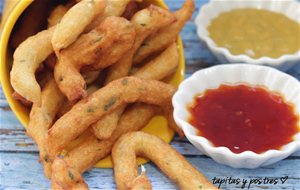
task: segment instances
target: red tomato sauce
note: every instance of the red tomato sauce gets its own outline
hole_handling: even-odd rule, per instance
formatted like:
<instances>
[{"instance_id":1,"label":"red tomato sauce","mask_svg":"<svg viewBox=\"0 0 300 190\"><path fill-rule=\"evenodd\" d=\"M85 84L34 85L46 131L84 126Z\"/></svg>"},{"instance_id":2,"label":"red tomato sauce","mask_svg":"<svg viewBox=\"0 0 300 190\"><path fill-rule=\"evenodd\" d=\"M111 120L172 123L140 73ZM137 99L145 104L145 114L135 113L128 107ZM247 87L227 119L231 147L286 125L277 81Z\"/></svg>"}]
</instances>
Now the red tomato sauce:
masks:
<instances>
[{"instance_id":1,"label":"red tomato sauce","mask_svg":"<svg viewBox=\"0 0 300 190\"><path fill-rule=\"evenodd\" d=\"M229 148L233 153L240 153L247 150L257 153L261 153L271 149L279 149L293 140L293 136L299 132L298 117L294 112L294 107L284 102L284 98L277 94L272 93L261 87L252 87L245 85L237 85L233 86L227 85L222 85L218 88L205 91L203 95L195 97L194 102L190 109L191 116L190 123L199 130L198 135L206 138L217 147L222 146Z\"/></svg>"}]
</instances>

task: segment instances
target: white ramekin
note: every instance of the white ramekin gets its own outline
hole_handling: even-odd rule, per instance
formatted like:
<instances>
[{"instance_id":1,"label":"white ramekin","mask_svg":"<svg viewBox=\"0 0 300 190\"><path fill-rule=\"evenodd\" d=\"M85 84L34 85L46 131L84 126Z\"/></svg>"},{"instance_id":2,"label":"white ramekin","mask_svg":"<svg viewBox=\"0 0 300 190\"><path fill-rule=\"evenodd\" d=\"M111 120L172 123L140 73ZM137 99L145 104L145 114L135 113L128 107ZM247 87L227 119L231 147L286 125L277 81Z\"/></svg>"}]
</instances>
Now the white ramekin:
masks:
<instances>
[{"instance_id":1,"label":"white ramekin","mask_svg":"<svg viewBox=\"0 0 300 190\"><path fill-rule=\"evenodd\" d=\"M223 12L227 12L234 9L243 8L251 8L264 9L272 11L281 13L287 16L296 22L300 23L300 3L294 0L267 0L269 1L261 0L221 0L211 0L209 3L202 6L195 21L197 28L197 33L200 39L205 42L209 49L221 63L246 63L272 66L284 71L286 71L297 63L300 63L300 50L294 54L284 55L278 58L264 57L257 59L252 58L245 54L238 55L234 55L227 49L222 47L218 47L210 37L207 28L210 24L212 19L216 18L219 14Z\"/></svg>"},{"instance_id":2,"label":"white ramekin","mask_svg":"<svg viewBox=\"0 0 300 190\"><path fill-rule=\"evenodd\" d=\"M203 153L213 159L217 162L223 164L236 168L256 168L258 167L272 164L287 157L294 152L300 149L300 131L295 135L293 141L286 145L280 150L269 150L260 154L255 153L251 151L247 151L237 154L232 152L226 147L216 147L207 139L196 134L196 129L188 122L190 115L188 107L194 101L194 97L202 93L206 90L216 88L223 84L236 84L245 83L251 85L251 86L262 85L271 91L278 92L284 96L286 101L295 105L295 111L297 115L300 115L300 82L291 76L271 67L246 64L227 64L223 65L219 65L198 71L181 83L178 90L173 97L174 117L176 124L183 129L185 135L192 144ZM300 127L300 120L297 125Z\"/></svg>"}]
</instances>

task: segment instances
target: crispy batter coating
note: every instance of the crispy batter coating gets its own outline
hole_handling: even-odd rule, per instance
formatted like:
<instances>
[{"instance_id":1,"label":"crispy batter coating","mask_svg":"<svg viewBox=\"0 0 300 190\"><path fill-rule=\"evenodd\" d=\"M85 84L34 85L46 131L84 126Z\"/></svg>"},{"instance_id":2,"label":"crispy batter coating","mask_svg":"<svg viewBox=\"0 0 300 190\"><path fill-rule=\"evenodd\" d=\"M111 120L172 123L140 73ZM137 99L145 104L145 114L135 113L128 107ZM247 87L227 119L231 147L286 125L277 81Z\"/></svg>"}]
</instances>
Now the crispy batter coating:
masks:
<instances>
[{"instance_id":1,"label":"crispy batter coating","mask_svg":"<svg viewBox=\"0 0 300 190\"><path fill-rule=\"evenodd\" d=\"M155 80L161 80L175 72L178 66L179 62L179 55L176 43L172 43L171 45L158 56L147 63L136 71L132 76L138 77L139 78Z\"/></svg>"},{"instance_id":2,"label":"crispy batter coating","mask_svg":"<svg viewBox=\"0 0 300 190\"><path fill-rule=\"evenodd\" d=\"M50 182L52 182L51 185L51 189L54 190L65 190L63 188L58 185L58 184L53 181Z\"/></svg>"},{"instance_id":3,"label":"crispy batter coating","mask_svg":"<svg viewBox=\"0 0 300 190\"><path fill-rule=\"evenodd\" d=\"M84 131L93 123L97 121L105 115L110 113L118 107L127 103L142 102L162 106L165 112L167 113L170 127L178 131L181 131L176 125L173 118L173 109L171 99L176 90L170 85L158 81L150 80L144 80L133 77L126 77L115 81L114 81L90 95L85 100L78 103L68 112L59 119L56 122L48 132L48 153L52 159L72 140L79 136Z\"/></svg>"},{"instance_id":4,"label":"crispy batter coating","mask_svg":"<svg viewBox=\"0 0 300 190\"><path fill-rule=\"evenodd\" d=\"M142 168L142 172L138 177L134 179L131 185L128 186L130 186L130 190L152 190L152 187L150 182L146 175L146 172L143 165L140 167Z\"/></svg>"},{"instance_id":5,"label":"crispy batter coating","mask_svg":"<svg viewBox=\"0 0 300 190\"><path fill-rule=\"evenodd\" d=\"M129 189L133 186L132 182L138 177L138 173L136 165L136 155L142 156L148 158L152 161L173 181L178 185L180 189L185 190L212 189L217 189L208 179L195 168L180 154L167 143L155 136L142 132L131 132L123 135L114 145L112 151L112 155L114 167L114 172L116 185L118 190L125 190Z\"/></svg>"},{"instance_id":6,"label":"crispy batter coating","mask_svg":"<svg viewBox=\"0 0 300 190\"><path fill-rule=\"evenodd\" d=\"M49 28L59 23L63 17L67 12L70 8L70 4L68 5L59 5L54 8L51 12L47 20L48 22L48 28Z\"/></svg>"},{"instance_id":7,"label":"crispy batter coating","mask_svg":"<svg viewBox=\"0 0 300 190\"><path fill-rule=\"evenodd\" d=\"M141 68L137 70L138 71L132 75L142 79L157 80L161 80L173 73L176 69L178 65L179 61L179 56L176 44L174 43L169 47L157 57L146 64ZM124 105L104 117L92 125L92 129L94 134L96 135L98 139L105 139L109 138L112 133L115 129L117 125L119 119L125 108L125 105Z\"/></svg>"},{"instance_id":8,"label":"crispy batter coating","mask_svg":"<svg viewBox=\"0 0 300 190\"><path fill-rule=\"evenodd\" d=\"M85 32L88 32L92 30L98 26L104 19L110 16L118 16L118 17L122 15L125 10L127 5L131 0L123 0L121 1L109 0L106 2L106 6L104 11L103 14L99 15L93 19L91 23L85 28Z\"/></svg>"},{"instance_id":9,"label":"crispy batter coating","mask_svg":"<svg viewBox=\"0 0 300 190\"><path fill-rule=\"evenodd\" d=\"M51 40L53 34L54 28L52 28L42 31L37 34L33 36L28 38L22 43L19 46L15 51L13 57L13 62L12 69L10 73L10 81L15 91L27 100L36 103L40 102L41 89L35 77L35 73L41 64L53 51Z\"/></svg>"},{"instance_id":10,"label":"crispy batter coating","mask_svg":"<svg viewBox=\"0 0 300 190\"><path fill-rule=\"evenodd\" d=\"M60 89L67 97L70 101L74 101L82 97L86 97L86 89L85 91L86 84L80 72L81 66L92 64L103 59L96 69L99 69L107 67L112 64L122 56L122 54L132 47L135 36L135 31L130 22L123 18L119 17L108 17L94 30L86 34L80 36L78 40L69 47L62 51L59 57L59 59L54 69L54 75Z\"/></svg>"},{"instance_id":11,"label":"crispy batter coating","mask_svg":"<svg viewBox=\"0 0 300 190\"><path fill-rule=\"evenodd\" d=\"M67 163L61 158L57 157L54 161L52 165L53 172L51 177L52 183L52 189L56 189L59 187L54 187L59 185L60 189L69 190L88 190L88 187L80 173L67 165Z\"/></svg>"},{"instance_id":12,"label":"crispy batter coating","mask_svg":"<svg viewBox=\"0 0 300 190\"><path fill-rule=\"evenodd\" d=\"M63 17L60 22L56 27L51 41L53 46L53 48L57 55L58 56L59 51L67 47L75 41L78 37L84 30L84 29L94 18L97 15L104 11L106 6L106 1L104 0L82 0L67 11L67 12Z\"/></svg>"},{"instance_id":13,"label":"crispy batter coating","mask_svg":"<svg viewBox=\"0 0 300 190\"><path fill-rule=\"evenodd\" d=\"M137 12L133 17L131 21L136 31L136 38L133 47L115 64L110 67L108 73L106 80L106 84L114 80L128 75L130 69L132 65L133 57L135 53L145 39L150 35L154 33L160 29L171 24L171 23L176 21L175 16L168 10L152 5L147 8Z\"/></svg>"},{"instance_id":14,"label":"crispy batter coating","mask_svg":"<svg viewBox=\"0 0 300 190\"><path fill-rule=\"evenodd\" d=\"M111 113L105 116L95 123L91 125L91 129L98 139L106 139L110 137L115 129L116 129L119 120L122 114L126 107L126 105L122 105Z\"/></svg>"},{"instance_id":15,"label":"crispy batter coating","mask_svg":"<svg viewBox=\"0 0 300 190\"><path fill-rule=\"evenodd\" d=\"M186 0L182 8L174 13L175 17L176 17L177 21L170 25L160 30L155 34L146 39L143 43L143 44L136 53L134 57L134 64L138 64L150 55L156 52L158 52L170 45L171 43L175 41L179 34L181 30L184 26L186 22L190 19L195 9L194 0Z\"/></svg>"},{"instance_id":16,"label":"crispy batter coating","mask_svg":"<svg viewBox=\"0 0 300 190\"><path fill-rule=\"evenodd\" d=\"M44 172L47 177L50 177L51 169L50 161L47 155L46 150L46 138L48 130L51 126L56 115L64 100L64 95L60 91L57 86L53 78L47 82L45 86L42 90L41 97L41 104L34 103L31 110L29 124L28 122L27 134L32 137L37 144L40 152L40 159L44 164Z\"/></svg>"}]
</instances>

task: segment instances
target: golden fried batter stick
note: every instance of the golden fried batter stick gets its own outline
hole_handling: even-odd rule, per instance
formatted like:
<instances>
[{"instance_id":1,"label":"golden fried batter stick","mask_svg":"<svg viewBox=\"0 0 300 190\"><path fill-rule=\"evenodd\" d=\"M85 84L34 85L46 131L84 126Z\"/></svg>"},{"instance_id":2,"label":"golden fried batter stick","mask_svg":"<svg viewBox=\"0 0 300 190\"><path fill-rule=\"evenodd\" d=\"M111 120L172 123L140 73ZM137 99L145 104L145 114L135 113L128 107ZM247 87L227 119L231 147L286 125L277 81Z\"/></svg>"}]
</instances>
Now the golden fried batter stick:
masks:
<instances>
[{"instance_id":1,"label":"golden fried batter stick","mask_svg":"<svg viewBox=\"0 0 300 190\"><path fill-rule=\"evenodd\" d=\"M119 17L108 17L94 30L86 34L80 36L78 40L70 46L61 52L58 61L55 66L54 71L55 79L60 89L67 97L71 102L87 95L85 88L86 84L80 72L81 66L92 64L102 59L101 64L96 69L104 68L116 62L123 54L125 52L132 47L135 37L135 31L130 22L123 18Z\"/></svg>"},{"instance_id":2,"label":"golden fried batter stick","mask_svg":"<svg viewBox=\"0 0 300 190\"><path fill-rule=\"evenodd\" d=\"M175 72L178 66L179 62L179 55L176 43L174 42L165 50L158 56L150 61L140 68L134 73L133 72L132 76L144 79L159 80L161 80L165 78Z\"/></svg>"},{"instance_id":3,"label":"golden fried batter stick","mask_svg":"<svg viewBox=\"0 0 300 190\"><path fill-rule=\"evenodd\" d=\"M120 119L117 129L113 133L109 139L104 140L100 141L93 135L90 136L84 141L72 150L65 155L64 159L69 167L73 167L72 168L81 173L89 169L94 166L97 162L107 156L111 151L113 145L116 140L123 134L128 132L141 130L151 119L154 115L157 108L154 106L141 103L136 103L131 107L124 112ZM69 176L61 173L55 174L56 175L65 175L59 178L63 179ZM53 182L52 183L54 187L60 186ZM63 183L69 184L69 181L61 182ZM53 172L57 171L54 167ZM52 166L55 167L55 165Z\"/></svg>"},{"instance_id":4,"label":"golden fried batter stick","mask_svg":"<svg viewBox=\"0 0 300 190\"><path fill-rule=\"evenodd\" d=\"M52 165L53 170L51 178L52 182L52 189L76 190L88 190L88 187L80 173L67 165L67 163L61 158L57 157L54 161ZM60 187L55 187L55 186L59 186Z\"/></svg>"},{"instance_id":5,"label":"golden fried batter stick","mask_svg":"<svg viewBox=\"0 0 300 190\"><path fill-rule=\"evenodd\" d=\"M102 140L110 137L112 133L115 129L117 127L119 119L127 105L123 105L118 108L111 113L107 115L106 115L95 123L91 125L91 129L94 134L95 134L97 138Z\"/></svg>"},{"instance_id":6,"label":"golden fried batter stick","mask_svg":"<svg viewBox=\"0 0 300 190\"><path fill-rule=\"evenodd\" d=\"M146 172L143 165L141 165L142 171L140 175L133 180L131 185L128 186L130 186L130 190L152 190L152 187L150 182L146 175Z\"/></svg>"},{"instance_id":7,"label":"golden fried batter stick","mask_svg":"<svg viewBox=\"0 0 300 190\"><path fill-rule=\"evenodd\" d=\"M176 17L177 21L171 24L171 25L161 29L155 34L146 39L143 43L143 44L138 50L134 56L134 60L133 63L136 64L140 63L142 61L146 58L153 53L158 52L162 50L168 46L173 42L175 41L179 34L181 30L184 26L186 22L190 19L195 9L194 0L186 0L182 8L174 13L175 17Z\"/></svg>"},{"instance_id":8,"label":"golden fried batter stick","mask_svg":"<svg viewBox=\"0 0 300 190\"><path fill-rule=\"evenodd\" d=\"M127 103L139 102L143 102L156 105L160 105L164 110L167 113L170 127L177 131L181 131L176 125L173 118L173 109L171 99L176 90L173 87L167 84L158 81L150 80L144 80L133 77L126 77L112 82L92 94L82 101L73 106L73 108L59 119L56 122L48 132L48 155L53 159L69 142L77 137L91 125L105 115L110 113L117 108Z\"/></svg>"},{"instance_id":9,"label":"golden fried batter stick","mask_svg":"<svg viewBox=\"0 0 300 190\"><path fill-rule=\"evenodd\" d=\"M50 177L51 170L51 166L49 158L47 157L46 148L46 138L49 127L50 128L57 113L62 104L65 97L60 91L57 86L53 78L47 82L41 93L41 104L34 103L31 110L30 114L30 118L27 129L27 134L32 137L37 144L40 152L40 159L44 164L44 170L45 176Z\"/></svg>"},{"instance_id":10,"label":"golden fried batter stick","mask_svg":"<svg viewBox=\"0 0 300 190\"><path fill-rule=\"evenodd\" d=\"M59 56L59 51L67 47L75 41L78 37L84 30L87 25L92 22L93 18L105 10L106 4L106 0L82 0L69 9L56 26L51 42L52 42L53 48L57 56Z\"/></svg>"},{"instance_id":11,"label":"golden fried batter stick","mask_svg":"<svg viewBox=\"0 0 300 190\"><path fill-rule=\"evenodd\" d=\"M51 189L54 190L65 190L63 188L56 183L52 181L51 185Z\"/></svg>"},{"instance_id":12,"label":"golden fried batter stick","mask_svg":"<svg viewBox=\"0 0 300 190\"><path fill-rule=\"evenodd\" d=\"M35 77L35 73L41 64L53 51L51 40L55 27L51 28L40 32L35 35L28 38L18 46L14 53L13 58L13 62L12 69L10 73L10 81L12 86L15 91L27 100L34 103L40 103L41 89Z\"/></svg>"},{"instance_id":13,"label":"golden fried batter stick","mask_svg":"<svg viewBox=\"0 0 300 190\"><path fill-rule=\"evenodd\" d=\"M137 70L138 71L132 75L134 76L143 79L157 80L161 80L173 73L177 67L179 62L179 56L176 44L174 43L169 47L157 57L146 64L141 68ZM100 139L105 139L109 138L112 133L115 129L118 123L118 121L125 108L125 105L117 109L111 113L105 116L94 124L92 126L93 133Z\"/></svg>"},{"instance_id":14,"label":"golden fried batter stick","mask_svg":"<svg viewBox=\"0 0 300 190\"><path fill-rule=\"evenodd\" d=\"M112 151L112 155L114 167L115 180L118 190L127 190L131 189L131 186L134 186L133 181L138 175L136 164L136 155L142 156L148 158L154 162L168 177L178 185L181 190L215 189L217 189L207 178L196 169L180 154L167 143L155 136L142 132L131 132L123 135L114 145Z\"/></svg>"}]
</instances>

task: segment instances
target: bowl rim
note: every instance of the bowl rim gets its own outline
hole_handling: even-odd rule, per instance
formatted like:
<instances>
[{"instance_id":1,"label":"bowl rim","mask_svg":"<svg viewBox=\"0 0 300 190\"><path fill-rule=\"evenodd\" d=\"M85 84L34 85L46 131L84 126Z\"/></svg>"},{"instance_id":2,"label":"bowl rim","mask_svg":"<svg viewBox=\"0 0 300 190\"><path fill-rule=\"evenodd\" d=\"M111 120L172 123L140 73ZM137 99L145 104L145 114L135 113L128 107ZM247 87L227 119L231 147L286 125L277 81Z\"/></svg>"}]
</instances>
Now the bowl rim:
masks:
<instances>
[{"instance_id":1,"label":"bowl rim","mask_svg":"<svg viewBox=\"0 0 300 190\"><path fill-rule=\"evenodd\" d=\"M220 15L220 13L227 12L229 11L227 11L221 10L216 17L209 19L205 16L204 12L215 7L218 0L211 0L200 8L195 20L195 23L197 27L197 34L200 39L206 43L209 48L210 49L216 53L224 55L228 60L232 60L232 62L242 62L249 63L257 65L261 65L266 64L273 66L279 66L283 64L288 61L296 61L300 60L300 49L296 52L293 54L284 54L276 58L265 56L257 58L253 58L248 55L244 54L240 54L236 55L232 54L228 49L223 47L217 46L213 39L208 36L210 35L206 35L201 31L207 31L205 32L209 33L207 29L208 26L204 26L202 21L201 20L205 19L209 22L213 19ZM232 2L232 0L229 5L234 9L242 9L240 8L235 8L234 4L237 3L246 2L239 0L241 1L236 1ZM289 0L288 3L296 3L300 8L300 2L299 2L295 0ZM259 7L259 9L268 10L263 7ZM283 12L279 12L282 14L286 16L288 16ZM222 0L225 1L231 1L229 0ZM297 22L300 24L300 21ZM275 0L271 0L271 2Z\"/></svg>"},{"instance_id":2,"label":"bowl rim","mask_svg":"<svg viewBox=\"0 0 300 190\"><path fill-rule=\"evenodd\" d=\"M27 1L19 1L14 7L9 14L4 24L3 23L3 28L0 40L0 48L1 46L0 55L0 69L1 73L0 76L0 80L3 92L5 96L10 107L17 118L21 123L23 126L27 126L28 121L27 117L27 113L24 113L25 109L25 108L13 102L15 101L12 97L10 93L10 91L12 88L10 82L9 71L7 74L6 70L9 69L6 64L7 60L7 52L8 42L12 31L15 24L21 15L25 10L33 1L34 0L29 0ZM23 112L19 111L19 109L23 109Z\"/></svg>"},{"instance_id":3,"label":"bowl rim","mask_svg":"<svg viewBox=\"0 0 300 190\"><path fill-rule=\"evenodd\" d=\"M205 151L201 152L213 158L212 154L217 154L222 155L225 157L229 157L232 159L244 159L253 158L257 160L264 160L267 158L271 158L288 154L290 154L300 149L300 131L293 136L294 140L282 146L286 148L284 150L270 149L262 153L256 153L252 151L248 150L240 153L234 153L228 148L224 146L214 146L207 138L200 136L195 135L189 132L189 128L195 130L195 128L185 119L180 114L183 110L188 112L187 107L190 102L184 103L180 102L184 93L183 91L186 85L190 84L192 81L197 80L198 77L204 73L209 73L211 70L228 68L232 68L236 70L240 69L242 67L251 69L252 68L260 68L265 69L277 74L284 76L289 80L294 80L298 84L300 90L300 82L294 77L276 69L268 66L258 65L254 65L239 63L235 64L222 64L203 69L196 72L187 79L182 82L179 87L178 90L173 97L172 101L174 109L174 117L175 121L183 130L185 134L189 141L193 144L192 140L193 141L201 146ZM298 108L300 104L293 105ZM192 93L193 97L198 93ZM298 123L300 129L300 119ZM246 83L246 81L241 81L239 82ZM255 86L255 84L250 84L251 86ZM280 94L284 94L282 92L278 91ZM209 87L205 89L210 89Z\"/></svg>"}]
</instances>

